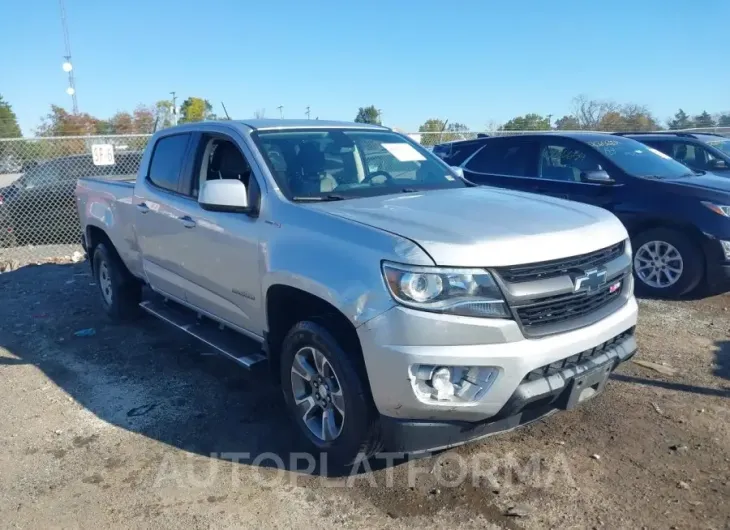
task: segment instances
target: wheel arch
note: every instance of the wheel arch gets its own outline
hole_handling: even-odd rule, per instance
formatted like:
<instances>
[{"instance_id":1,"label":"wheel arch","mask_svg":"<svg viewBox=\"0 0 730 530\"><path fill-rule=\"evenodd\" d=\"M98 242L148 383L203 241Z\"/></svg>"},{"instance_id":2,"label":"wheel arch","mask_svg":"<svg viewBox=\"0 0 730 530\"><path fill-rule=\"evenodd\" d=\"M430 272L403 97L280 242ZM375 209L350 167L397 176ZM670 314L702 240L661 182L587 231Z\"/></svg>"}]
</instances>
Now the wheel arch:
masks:
<instances>
[{"instance_id":1,"label":"wheel arch","mask_svg":"<svg viewBox=\"0 0 730 530\"><path fill-rule=\"evenodd\" d=\"M311 320L324 326L337 340L340 344L352 357L367 384L364 359L361 344L354 324L343 312L332 303L317 295L294 286L280 283L276 283L269 286L265 294L265 303L267 327L266 343L272 374L279 374L281 347L285 336L296 323L305 320Z\"/></svg>"}]
</instances>

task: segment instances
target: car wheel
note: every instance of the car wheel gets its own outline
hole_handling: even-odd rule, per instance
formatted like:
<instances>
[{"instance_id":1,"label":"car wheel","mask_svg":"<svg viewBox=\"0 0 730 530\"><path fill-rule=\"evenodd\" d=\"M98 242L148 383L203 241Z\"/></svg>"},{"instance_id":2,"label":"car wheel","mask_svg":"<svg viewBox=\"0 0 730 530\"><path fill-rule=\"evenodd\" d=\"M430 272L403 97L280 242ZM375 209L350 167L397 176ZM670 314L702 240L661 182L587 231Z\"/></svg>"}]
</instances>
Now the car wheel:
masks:
<instances>
[{"instance_id":1,"label":"car wheel","mask_svg":"<svg viewBox=\"0 0 730 530\"><path fill-rule=\"evenodd\" d=\"M117 254L103 243L99 243L95 248L93 256L93 267L96 283L100 291L103 306L105 311L111 318L121 320L132 319L138 315L141 296L141 283L131 276L124 266Z\"/></svg>"},{"instance_id":2,"label":"car wheel","mask_svg":"<svg viewBox=\"0 0 730 530\"><path fill-rule=\"evenodd\" d=\"M380 439L377 433L377 415L352 352L348 355L343 347L323 325L309 321L301 321L292 328L283 341L281 359L281 382L285 401L296 425L314 451L326 453L329 465L344 466L352 464L359 458L369 458L380 449Z\"/></svg>"},{"instance_id":3,"label":"car wheel","mask_svg":"<svg viewBox=\"0 0 730 530\"><path fill-rule=\"evenodd\" d=\"M683 233L676 230L663 228L657 228L641 233L632 240L632 246L634 250L633 264L637 291L650 296L668 298L675 298L688 294L698 286L704 275L704 258L700 249Z\"/></svg>"}]
</instances>

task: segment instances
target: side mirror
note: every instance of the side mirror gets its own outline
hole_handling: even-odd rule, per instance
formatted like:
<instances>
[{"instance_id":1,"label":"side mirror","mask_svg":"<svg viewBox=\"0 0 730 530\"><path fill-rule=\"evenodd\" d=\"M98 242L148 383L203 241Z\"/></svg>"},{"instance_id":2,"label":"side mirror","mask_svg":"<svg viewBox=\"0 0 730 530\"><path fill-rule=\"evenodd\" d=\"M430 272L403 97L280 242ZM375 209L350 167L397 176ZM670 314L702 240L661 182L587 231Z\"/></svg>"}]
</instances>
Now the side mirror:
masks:
<instances>
[{"instance_id":1,"label":"side mirror","mask_svg":"<svg viewBox=\"0 0 730 530\"><path fill-rule=\"evenodd\" d=\"M463 168L456 166L450 166L451 170L458 176L463 179L465 178Z\"/></svg>"},{"instance_id":2,"label":"side mirror","mask_svg":"<svg viewBox=\"0 0 730 530\"><path fill-rule=\"evenodd\" d=\"M231 212L240 213L250 213L251 210L248 204L248 195L246 187L240 180L234 179L223 179L219 180L212 180L204 182L199 191L198 202L203 209L211 211Z\"/></svg>"},{"instance_id":3,"label":"side mirror","mask_svg":"<svg viewBox=\"0 0 730 530\"><path fill-rule=\"evenodd\" d=\"M717 169L727 169L728 167L727 163L724 160L720 159L714 159L710 161L708 161L708 166L710 170Z\"/></svg>"},{"instance_id":4,"label":"side mirror","mask_svg":"<svg viewBox=\"0 0 730 530\"><path fill-rule=\"evenodd\" d=\"M580 176L582 181L588 183L600 184L609 185L616 183L605 170L592 170L588 171L581 172Z\"/></svg>"}]
</instances>

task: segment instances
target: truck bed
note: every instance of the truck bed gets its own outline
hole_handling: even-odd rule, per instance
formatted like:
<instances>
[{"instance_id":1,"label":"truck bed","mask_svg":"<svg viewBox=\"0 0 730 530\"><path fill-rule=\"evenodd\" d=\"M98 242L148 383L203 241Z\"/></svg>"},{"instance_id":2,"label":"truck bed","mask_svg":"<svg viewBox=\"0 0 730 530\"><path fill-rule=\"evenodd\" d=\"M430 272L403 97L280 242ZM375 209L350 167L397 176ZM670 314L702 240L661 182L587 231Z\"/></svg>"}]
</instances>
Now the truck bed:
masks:
<instances>
[{"instance_id":1,"label":"truck bed","mask_svg":"<svg viewBox=\"0 0 730 530\"><path fill-rule=\"evenodd\" d=\"M117 177L112 176L98 177L85 177L78 179L75 193L80 222L82 227L86 228L87 233L95 227L101 229L111 241L117 251L134 275L142 272L137 270L138 254L134 226L134 220L135 208L133 202L135 177L127 175L121 175Z\"/></svg>"}]
</instances>

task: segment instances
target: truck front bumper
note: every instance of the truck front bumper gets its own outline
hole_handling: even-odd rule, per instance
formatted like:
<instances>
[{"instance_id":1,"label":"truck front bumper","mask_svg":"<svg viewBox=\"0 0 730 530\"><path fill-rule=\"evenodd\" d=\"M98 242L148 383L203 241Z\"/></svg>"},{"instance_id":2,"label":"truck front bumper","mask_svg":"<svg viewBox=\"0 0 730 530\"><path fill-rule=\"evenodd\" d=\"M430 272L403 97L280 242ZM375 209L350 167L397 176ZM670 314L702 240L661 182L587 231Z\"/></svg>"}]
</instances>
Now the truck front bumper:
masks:
<instances>
[{"instance_id":1,"label":"truck front bumper","mask_svg":"<svg viewBox=\"0 0 730 530\"><path fill-rule=\"evenodd\" d=\"M381 415L381 426L385 445L389 451L411 453L437 451L517 428L545 417L559 410L572 408L571 398L576 379L595 372L610 373L621 363L631 358L637 351L632 328L615 338L612 344L596 352L593 357L581 363L551 370L547 367L530 372L497 415L481 422L405 420Z\"/></svg>"},{"instance_id":2,"label":"truck front bumper","mask_svg":"<svg viewBox=\"0 0 730 530\"><path fill-rule=\"evenodd\" d=\"M637 320L637 304L632 295L623 306L605 318L589 326L567 332L534 339L526 339L517 323L511 320L462 317L416 311L398 306L360 326L358 330L374 402L385 424L390 424L393 432L402 431L404 427L420 429L429 424L430 437L440 430L450 431L453 426L462 431L465 424L480 426L468 429L468 439L490 434L494 421L502 421L498 430L504 430L541 416L556 408L558 394L570 386L570 373L531 380L535 372L581 354L580 359L587 359L586 352L592 352L590 364L575 369L582 372L598 364L611 362L611 368L634 354L636 348L632 332ZM490 367L497 371L485 394L476 401L466 402L438 401L425 398L416 391L415 375L418 366L470 367ZM550 405L535 416L538 406L531 406L529 415L520 404L525 399L527 390L533 398L529 402ZM550 402L540 399L548 394L556 398ZM601 345L606 351L595 356Z\"/></svg>"}]
</instances>

